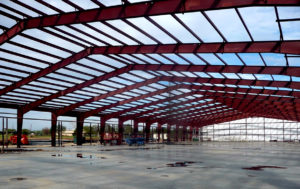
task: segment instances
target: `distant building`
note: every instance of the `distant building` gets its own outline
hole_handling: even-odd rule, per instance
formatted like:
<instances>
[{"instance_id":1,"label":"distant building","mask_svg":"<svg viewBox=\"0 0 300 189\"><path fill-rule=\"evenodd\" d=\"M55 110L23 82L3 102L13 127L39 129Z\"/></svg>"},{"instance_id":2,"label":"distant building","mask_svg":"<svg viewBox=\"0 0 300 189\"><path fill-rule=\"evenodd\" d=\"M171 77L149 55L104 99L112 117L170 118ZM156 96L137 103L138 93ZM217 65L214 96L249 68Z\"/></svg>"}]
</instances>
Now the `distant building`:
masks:
<instances>
[{"instance_id":1,"label":"distant building","mask_svg":"<svg viewBox=\"0 0 300 189\"><path fill-rule=\"evenodd\" d=\"M62 136L73 136L74 130L67 130L62 132Z\"/></svg>"}]
</instances>

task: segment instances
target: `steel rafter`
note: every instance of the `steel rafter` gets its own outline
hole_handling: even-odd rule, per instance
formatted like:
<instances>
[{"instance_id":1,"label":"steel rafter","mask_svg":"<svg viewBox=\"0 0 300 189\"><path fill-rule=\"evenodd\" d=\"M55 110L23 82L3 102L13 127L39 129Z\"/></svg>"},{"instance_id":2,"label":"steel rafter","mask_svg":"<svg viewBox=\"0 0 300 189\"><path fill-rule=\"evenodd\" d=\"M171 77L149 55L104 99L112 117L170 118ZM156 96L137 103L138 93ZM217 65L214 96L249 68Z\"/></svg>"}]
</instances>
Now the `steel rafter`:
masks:
<instances>
[{"instance_id":1,"label":"steel rafter","mask_svg":"<svg viewBox=\"0 0 300 189\"><path fill-rule=\"evenodd\" d=\"M1 44L25 30L27 29L47 27L80 23L84 23L117 19L135 18L136 17L149 16L178 13L210 10L226 8L234 8L252 6L282 6L295 5L299 4L299 0L277 0L265 1L261 0L257 1L248 0L240 1L237 0L228 2L227 0L213 0L215 1L207 0L202 1L186 0L169 0L165 1L160 1L144 2L132 4L128 4L110 7L103 7L87 10L83 10L78 6L80 10L75 12L66 13L62 13L55 15L46 15L42 12L21 2L17 2L20 4L43 16L34 18L29 18L21 21L7 31L0 35L0 44Z\"/></svg>"},{"instance_id":2,"label":"steel rafter","mask_svg":"<svg viewBox=\"0 0 300 189\"><path fill-rule=\"evenodd\" d=\"M93 54L136 54L159 53L210 53L219 52L220 47L223 46L222 53L243 52L276 52L276 48L279 52L285 53L300 54L300 41L288 41L284 42L247 42L238 43L240 42L224 43L212 43L190 44L168 45L150 45L128 46L121 46L115 47L111 46L107 47L91 47L74 54L67 58L25 78L18 82L5 88L0 90L0 96L39 78L40 78L61 68L63 68L70 64ZM216 72L222 70L226 73L230 72L234 73L240 71L240 73L253 73L257 72L267 74L277 74L281 73L296 76L300 76L300 67L280 67L242 66L232 66L226 65L226 69L222 68L225 66L215 66L211 65L211 71ZM208 67L197 65L177 65L179 68L172 71L206 71L204 70L210 71L210 67ZM154 65L136 65L136 69L154 69L159 67L161 71L169 71L165 69L170 69L171 65ZM278 43L282 44L278 47Z\"/></svg>"},{"instance_id":3,"label":"steel rafter","mask_svg":"<svg viewBox=\"0 0 300 189\"><path fill-rule=\"evenodd\" d=\"M64 114L64 113L72 110L80 106L112 96L127 91L159 81L179 82L200 83L223 84L247 85L256 86L267 86L271 87L286 86L287 82L273 81L275 82L267 81L254 81L248 80L226 79L214 79L200 78L178 77L161 76L152 79L129 86L125 88L119 89L106 94L94 97L77 103L70 106L57 111L58 115ZM300 97L300 92L292 91L284 91L264 89L258 89L236 88L236 90L230 89L230 87L226 87L222 88L218 87L203 86L202 89L205 90L210 90L214 89L218 90L239 92L250 93L257 93L269 95L283 95L288 96L290 95L296 97Z\"/></svg>"},{"instance_id":4,"label":"steel rafter","mask_svg":"<svg viewBox=\"0 0 300 189\"><path fill-rule=\"evenodd\" d=\"M194 71L217 72L222 69L221 73L222 72L229 73L235 73L235 70L240 70L241 73L256 73L255 71L259 70L259 73L265 74L276 73L285 70L287 74L295 74L295 75L300 73L296 73L297 68L274 67L267 69L269 67L255 66L218 66L208 65L204 66L200 65L195 66L193 65L185 66L187 65L130 65L106 74L97 78L92 79L65 90L49 96L43 98L39 100L25 106L23 111L25 113L47 101L54 99L60 96L65 95L72 92L99 82L127 72L133 70L156 70L158 69L166 71L184 71ZM289 87L297 89L300 89L300 82L270 81L266 81L234 79L219 79L197 78L182 78L178 77L179 78L163 76L165 77L161 77L161 81L171 81L186 82L209 83L225 84L244 85L260 86L281 87ZM102 99L102 97L92 98L67 107L63 110L58 111L58 114L62 114L82 105L95 101ZM287 95L291 92L281 91L277 91L276 95ZM126 90L127 89L120 89L115 92L110 94L117 94ZM300 92L292 92L291 91L292 95L298 97ZM259 89L249 89L249 92L254 91L259 91ZM108 97L107 95L103 95L103 97Z\"/></svg>"},{"instance_id":5,"label":"steel rafter","mask_svg":"<svg viewBox=\"0 0 300 189\"><path fill-rule=\"evenodd\" d=\"M161 76L163 77L158 77L148 80L134 84L130 86L113 91L106 94L101 95L88 99L66 107L56 111L57 115L61 115L78 107L92 102L107 98L107 97L122 93L142 86L145 86L158 81L187 82L192 82L190 83L196 82L200 83L204 82L209 83L223 83L230 79L223 79L209 80L205 79L187 78L173 77ZM204 86L196 86L182 85L186 88L195 88L205 90L211 90L233 92L237 93L238 92L250 93L259 94L263 94L270 95L268 94L279 95L290 95L291 93L290 92L288 93L284 91L270 90L266 89L260 90L262 89L250 89L236 88L238 89L227 87ZM151 97L148 95L143 95L138 98L135 98L122 101L118 102L118 103L102 107L96 110L91 110L94 112L101 110L102 111L106 109L107 109L131 102L137 99L142 99L147 97ZM299 94L296 92L291 94L293 94L294 95L299 98ZM269 98L271 97L266 96ZM159 93L154 93L157 94ZM93 114L88 114L91 115Z\"/></svg>"}]
</instances>

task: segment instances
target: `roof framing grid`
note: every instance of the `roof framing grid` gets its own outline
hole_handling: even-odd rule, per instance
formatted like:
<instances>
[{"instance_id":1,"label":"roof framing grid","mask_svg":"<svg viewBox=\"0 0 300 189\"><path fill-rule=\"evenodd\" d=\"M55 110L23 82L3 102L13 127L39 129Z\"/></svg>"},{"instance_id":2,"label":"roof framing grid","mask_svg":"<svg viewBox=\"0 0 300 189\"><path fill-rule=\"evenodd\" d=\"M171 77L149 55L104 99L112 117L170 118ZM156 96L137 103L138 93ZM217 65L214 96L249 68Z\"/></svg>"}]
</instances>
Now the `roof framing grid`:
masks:
<instances>
[{"instance_id":1,"label":"roof framing grid","mask_svg":"<svg viewBox=\"0 0 300 189\"><path fill-rule=\"evenodd\" d=\"M171 1L159 1L145 2L133 4L128 4L117 6L110 7L106 7L88 10L81 10L74 12L66 13L62 13L58 15L48 15L42 16L35 18L30 18L19 22L0 36L0 44L8 40L18 34L27 29L46 27L52 26L73 24L78 23L86 23L96 21L100 21L117 19L124 18L131 18L143 16L147 15L148 16L169 14L186 12L210 10L226 8L231 8L253 6L257 5L260 6L276 6L285 5L283 6L299 4L299 0L278 0L266 1L262 0L256 1L249 0L241 1L237 1L239 0L229 2L225 0L216 1L207 0L203 1L185 0L173 0ZM44 13L30 6L25 6L33 11L37 12L42 15L44 15ZM23 6L27 4L22 3Z\"/></svg>"},{"instance_id":2,"label":"roof framing grid","mask_svg":"<svg viewBox=\"0 0 300 189\"><path fill-rule=\"evenodd\" d=\"M300 37L291 39L286 36L284 24L297 22L300 18L282 18L280 10L281 6L293 7L300 5L300 0L281 0L259 1L247 0L243 1L211 0L198 1L192 0L164 0L133 3L127 1L123 4L108 7L104 2L92 0L94 8L90 9L73 1L63 2L76 10L71 11L49 2L37 0L37 7L30 3L13 0L15 6L5 3L0 3L0 15L14 21L7 25L0 23L0 46L1 60L0 71L0 107L17 107L19 112L26 113L32 110L44 110L53 112L58 115L75 115L84 118L95 115L108 119L117 118L125 120L134 118L151 122L157 121L180 122L199 126L256 115L299 121L300 65L290 60L300 58ZM274 7L275 28L279 34L279 38L257 40L255 33L249 25L248 19L241 10L248 7ZM245 40L232 40L209 13L221 10L219 9L232 11L240 22L241 30L245 30ZM199 35L193 26L181 17L181 13L193 14L198 12L221 40L210 41ZM167 17L177 23L179 28L195 39L188 42L158 20L159 16ZM264 54L273 53L273 59L276 55L284 56L285 64L269 66ZM133 21L136 19L142 19L166 37L163 39ZM263 65L251 65L242 56L249 53L259 58ZM233 54L242 64L232 64L232 60L224 59L227 54ZM220 62L216 64L203 57L206 53L213 56ZM202 104L197 102L201 99L216 105L201 108ZM33 31L44 36L51 36L52 40L48 41L32 32ZM195 56L198 62L191 60L188 56ZM130 27L134 34L125 30ZM47 7L48 12L38 6ZM200 73L206 74L208 78L202 77ZM228 74L236 74L230 78ZM218 109L224 107L224 112ZM24 8L29 11L20 11ZM166 42L167 37L170 41Z\"/></svg>"}]
</instances>

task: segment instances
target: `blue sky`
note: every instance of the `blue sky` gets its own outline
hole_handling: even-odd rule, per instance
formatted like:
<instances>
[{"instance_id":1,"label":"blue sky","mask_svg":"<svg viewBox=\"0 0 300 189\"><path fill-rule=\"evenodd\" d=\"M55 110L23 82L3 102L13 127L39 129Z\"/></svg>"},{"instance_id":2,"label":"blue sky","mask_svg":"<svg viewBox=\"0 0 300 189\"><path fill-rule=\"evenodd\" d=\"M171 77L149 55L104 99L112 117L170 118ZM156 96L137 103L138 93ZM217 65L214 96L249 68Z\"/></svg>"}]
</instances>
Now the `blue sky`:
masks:
<instances>
[{"instance_id":1,"label":"blue sky","mask_svg":"<svg viewBox=\"0 0 300 189\"><path fill-rule=\"evenodd\" d=\"M92 55L88 58L93 58L113 66L113 68L103 65L96 64L92 61L87 59L78 60L78 64L71 64L67 68L78 69L91 75L84 75L76 74L77 79L69 77L63 77L55 73L49 74L49 76L63 79L77 84L90 79L94 76L99 76L104 73L83 67L85 64L106 72L126 66L119 61L142 63L138 58L146 60L151 63L156 64L160 61L166 64L173 64L172 61L176 61L180 64L190 64L183 57L194 64L202 65L205 64L204 60L213 65L223 65L218 56L231 65L243 65L238 56L244 61L246 65L263 65L263 61L258 53L252 53L238 54L230 53L220 54L222 53L213 54L205 53L198 56L191 54L180 54L183 58L173 54L168 54L158 55L154 54L129 56L125 55L107 57L100 55ZM194 31L197 36L201 38L204 42L223 42L222 38L204 16L208 16L215 24L229 42L242 41L250 41L250 38L243 26L235 9L226 9L224 10L205 11L204 14L199 12L177 14L175 15ZM250 7L238 9L255 41L268 41L279 40L279 31L274 7ZM90 28L92 27L99 28L104 32L111 35L127 45L136 45L138 43L107 26L110 25L116 27L145 44L156 44L156 42L130 26L126 22L119 20L109 20L105 24L98 22L88 23L90 27L80 24L71 25L112 45L123 45L118 42L103 35ZM82 36L87 42L81 41L72 37L68 36L69 39L78 42L81 46L59 38L38 29L32 29L24 31L23 34L33 37L38 37L45 41L76 52L83 50L83 46L96 45L101 46L105 45L98 40L85 36L66 26L58 26L55 28L67 31L77 36ZM179 24L173 16L169 15L162 16L151 16L150 18L163 27L182 43L197 43L200 41ZM59 61L59 59L21 48L9 43L5 43L0 46L0 56L12 60L23 62L24 64L33 65L39 68L45 68L48 66L43 63L18 57L1 51L1 49L7 49L22 54L41 59L53 64ZM135 18L127 19L127 21L137 26L151 35L164 44L175 44L177 40L167 35L161 30L144 18ZM10 40L13 42L19 43L51 53L62 58L70 57L70 53L47 46L19 35ZM300 21L281 23L284 40L300 40ZM267 53L261 54L267 66L286 66L286 61L283 54ZM278 7L279 19L300 18L300 7ZM130 79L135 82L140 79L131 74L123 74L123 78L112 78L112 80L99 83L99 93L101 89L110 90L102 84L118 88L119 85L111 81L116 81L128 85L124 78ZM271 79L287 81L291 79L294 81L300 81L300 78L296 77L261 75L256 74L257 79L267 80ZM39 70L22 66L18 66L7 61L0 61L0 64L8 68L12 67L33 73ZM14 7L27 14L34 16L38 16L37 14L25 8L19 6L8 0L5 0L0 3ZM7 73L27 78L27 74L9 71L4 68L0 68L0 76L3 78L14 81L18 80L1 74L2 73ZM50 0L50 4L57 6L67 12L75 10L62 1L54 0ZM97 6L90 1L82 0L71 0L86 9L96 8ZM45 7L33 1L26 1L23 3L34 4L36 8L43 11L48 14L56 14L56 12ZM0 14L0 24L7 27L13 26L16 22ZM24 116L50 119L50 113L30 112ZM26 121L23 126L27 128L34 124L33 128L39 128L43 125L49 126L51 123L38 123L38 120L34 123ZM108 6L121 4L121 0L102 0L101 2ZM300 66L300 58L288 58L288 62L290 66ZM62 83L46 78L41 78L40 81L50 82L63 85L70 87L75 84L66 83ZM154 77L142 71L135 71L131 73L134 73L146 79ZM61 69L56 72L69 75L75 74L65 69ZM253 79L254 75L240 74L239 76L245 79ZM66 36L57 30L52 28L45 28L47 31L56 33ZM61 99L57 99L51 105L64 104ZM30 84L42 86L49 86L36 81ZM10 112L15 113L15 110L0 109L1 112ZM193 73L194 76L205 77L203 73ZM237 77L235 73L225 75L230 78ZM221 77L216 73L211 73L209 77ZM81 95L72 93L67 98L76 97ZM64 87L55 86L53 89L64 89ZM184 76L182 73L174 73L172 74ZM0 10L11 12L1 7ZM45 92L54 93L50 90L45 90ZM34 88L26 85L24 90L27 88ZM86 92L78 91L79 93L86 94ZM0 84L9 84L0 81ZM141 0L134 0L133 2L138 2ZM22 18L20 15L14 14L16 16ZM92 89L88 88L86 90L92 91ZM70 118L62 118L67 119L75 120ZM106 103L110 100L106 99Z\"/></svg>"}]
</instances>

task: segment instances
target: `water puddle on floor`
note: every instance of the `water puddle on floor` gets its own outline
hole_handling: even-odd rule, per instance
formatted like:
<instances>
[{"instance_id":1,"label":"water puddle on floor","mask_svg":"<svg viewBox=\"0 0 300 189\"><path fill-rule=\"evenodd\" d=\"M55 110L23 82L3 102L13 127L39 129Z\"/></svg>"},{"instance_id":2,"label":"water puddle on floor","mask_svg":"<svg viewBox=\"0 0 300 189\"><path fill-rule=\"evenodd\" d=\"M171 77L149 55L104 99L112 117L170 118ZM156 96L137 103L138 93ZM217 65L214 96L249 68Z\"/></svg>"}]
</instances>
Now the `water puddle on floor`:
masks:
<instances>
[{"instance_id":1,"label":"water puddle on floor","mask_svg":"<svg viewBox=\"0 0 300 189\"><path fill-rule=\"evenodd\" d=\"M8 180L13 181L18 181L27 180L27 178L21 177L14 177L16 178L11 178Z\"/></svg>"},{"instance_id":2,"label":"water puddle on floor","mask_svg":"<svg viewBox=\"0 0 300 189\"><path fill-rule=\"evenodd\" d=\"M272 166L265 166L257 165L259 166L247 167L241 168L247 170L262 171L267 168L280 169L288 169L286 167Z\"/></svg>"},{"instance_id":3,"label":"water puddle on floor","mask_svg":"<svg viewBox=\"0 0 300 189\"><path fill-rule=\"evenodd\" d=\"M103 157L99 157L91 155L83 155L82 153L78 153L74 155L70 154L63 154L65 155L61 154L51 154L52 157L59 157L72 158L87 159L106 159L108 158L101 156Z\"/></svg>"},{"instance_id":4,"label":"water puddle on floor","mask_svg":"<svg viewBox=\"0 0 300 189\"><path fill-rule=\"evenodd\" d=\"M231 149L244 150L261 150L261 148L233 148Z\"/></svg>"},{"instance_id":5,"label":"water puddle on floor","mask_svg":"<svg viewBox=\"0 0 300 189\"><path fill-rule=\"evenodd\" d=\"M134 151L137 150L151 150L160 149L163 147L146 147L142 148L125 148L111 149L102 149L97 151L115 151L130 150Z\"/></svg>"},{"instance_id":6,"label":"water puddle on floor","mask_svg":"<svg viewBox=\"0 0 300 189\"><path fill-rule=\"evenodd\" d=\"M168 168L169 167L186 167L192 164L196 163L197 162L189 161L185 161L181 162L178 162L166 164Z\"/></svg>"}]
</instances>

